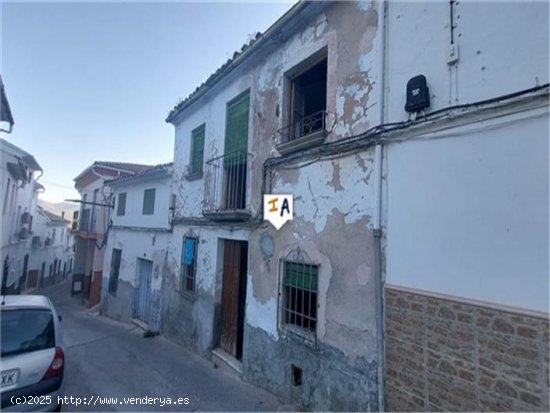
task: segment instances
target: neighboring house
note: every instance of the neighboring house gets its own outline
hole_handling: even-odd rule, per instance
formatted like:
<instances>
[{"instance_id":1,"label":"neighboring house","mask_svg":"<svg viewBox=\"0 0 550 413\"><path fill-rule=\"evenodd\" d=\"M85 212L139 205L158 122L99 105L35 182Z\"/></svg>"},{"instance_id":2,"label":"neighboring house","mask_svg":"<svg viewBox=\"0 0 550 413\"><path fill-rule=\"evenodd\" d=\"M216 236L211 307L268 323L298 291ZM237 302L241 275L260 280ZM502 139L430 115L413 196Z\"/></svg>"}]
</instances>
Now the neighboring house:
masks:
<instances>
[{"instance_id":1,"label":"neighboring house","mask_svg":"<svg viewBox=\"0 0 550 413\"><path fill-rule=\"evenodd\" d=\"M31 245L31 253L27 283L26 288L31 289L52 284L68 278L72 270L74 253L73 249L74 243L74 236L70 233L69 222L63 218L52 213L37 205Z\"/></svg>"},{"instance_id":2,"label":"neighboring house","mask_svg":"<svg viewBox=\"0 0 550 413\"><path fill-rule=\"evenodd\" d=\"M31 240L33 232L33 220L36 214L36 208L38 193L44 190L43 186L37 182L42 173L42 169L33 156L16 146L0 138L1 164L0 164L2 215L1 247L2 281L2 292L17 292L25 288L31 250ZM37 172L41 172L37 177Z\"/></svg>"},{"instance_id":3,"label":"neighboring house","mask_svg":"<svg viewBox=\"0 0 550 413\"><path fill-rule=\"evenodd\" d=\"M172 188L175 198L174 225L162 287L162 333L236 369L244 379L278 394L295 405L316 410L548 410L548 3L494 5L489 3L299 2L270 28L247 45L168 115L176 134ZM293 194L295 217L278 231L263 221L262 194ZM529 21L529 30L512 22Z\"/></svg>"},{"instance_id":4,"label":"neighboring house","mask_svg":"<svg viewBox=\"0 0 550 413\"><path fill-rule=\"evenodd\" d=\"M10 133L13 131L14 120L6 93L4 85L0 75L0 125L0 132ZM4 128L4 122L8 125L6 130Z\"/></svg>"},{"instance_id":5,"label":"neighboring house","mask_svg":"<svg viewBox=\"0 0 550 413\"><path fill-rule=\"evenodd\" d=\"M103 271L102 300L102 312L110 317L123 321L138 320L149 330L156 331L160 330L161 297L160 293L171 226L170 194L171 190L171 174L172 164L163 164L137 173L133 175L105 182L111 188L114 208L111 214L111 225L105 252Z\"/></svg>"},{"instance_id":6,"label":"neighboring house","mask_svg":"<svg viewBox=\"0 0 550 413\"><path fill-rule=\"evenodd\" d=\"M90 308L100 303L101 293L101 286L103 263L107 233L111 214L111 191L109 186L105 185L105 181L128 176L152 167L148 165L116 162L96 161L79 174L75 179L75 187L81 195L81 207L77 217L78 221L77 225L73 225L72 231L75 236L75 252L73 274L73 293L83 293L83 299Z\"/></svg>"},{"instance_id":7,"label":"neighboring house","mask_svg":"<svg viewBox=\"0 0 550 413\"><path fill-rule=\"evenodd\" d=\"M78 218L78 212L80 207L77 203L69 202L50 202L39 198L38 205L42 207L49 212L59 216L64 219L68 221L72 229L74 223L76 228L76 221Z\"/></svg>"}]
</instances>

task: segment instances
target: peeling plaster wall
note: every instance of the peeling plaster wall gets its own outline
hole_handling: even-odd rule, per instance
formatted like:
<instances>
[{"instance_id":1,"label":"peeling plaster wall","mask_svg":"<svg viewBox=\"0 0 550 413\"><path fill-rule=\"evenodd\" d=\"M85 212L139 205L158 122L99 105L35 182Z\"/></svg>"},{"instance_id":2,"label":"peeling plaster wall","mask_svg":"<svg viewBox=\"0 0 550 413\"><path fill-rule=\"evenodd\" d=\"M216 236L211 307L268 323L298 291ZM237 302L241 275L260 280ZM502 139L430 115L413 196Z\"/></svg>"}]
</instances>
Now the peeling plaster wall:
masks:
<instances>
[{"instance_id":1,"label":"peeling plaster wall","mask_svg":"<svg viewBox=\"0 0 550 413\"><path fill-rule=\"evenodd\" d=\"M256 230L250 237L250 261L246 319L244 363L245 377L284 397L294 393L304 407L323 410L377 410L376 369L377 363L374 283L373 266L373 235L370 221L373 211L374 188L370 179L373 161L373 152L369 151L333 160L322 161L300 169L276 171L272 193L294 193L294 220L287 223L278 231L271 227ZM318 322L315 348L310 348L278 324L278 295L281 273L281 262L298 247L308 255L311 263L319 265L318 304ZM269 233L274 241L274 257L267 264L259 248L260 238L265 233ZM296 388L291 385L291 364L304 369L304 386ZM271 346L269 358L256 349ZM277 366L272 365L273 358L278 360Z\"/></svg>"},{"instance_id":2,"label":"peeling plaster wall","mask_svg":"<svg viewBox=\"0 0 550 413\"><path fill-rule=\"evenodd\" d=\"M372 150L292 170L275 169L268 183L268 192L291 193L295 196L295 220L278 231L264 226L250 234L218 228L193 227L194 234L199 236L197 279L197 293L191 298L179 292L179 275L182 240L189 227L177 224L170 246L163 288L163 333L207 355L217 341L221 279L219 238L249 239L249 259L243 364L244 378L287 398L296 396L299 403L312 409L377 410L376 341L374 300L372 215L374 210L374 188L371 181L373 158ZM377 4L373 2L335 2L322 13L302 21L301 30L270 49L269 53L244 72L238 70L213 88L176 121L175 161L172 188L177 197L176 217L201 217L205 178L191 181L185 180L185 167L189 164L191 131L206 122L205 161L223 154L226 103L250 88L249 152L253 154L247 185L248 206L254 217L260 212L263 164L265 159L276 155L277 130L286 126L288 106L286 73L293 70L311 56L325 49L327 56L327 105L329 132L326 141L336 141L365 131L378 121L376 43L378 15ZM287 336L277 323L279 308L279 261L299 245L320 266L317 344L313 347ZM259 238L265 230L274 237L275 254L268 266L259 249ZM290 385L290 367L292 363L302 366L306 383L298 388Z\"/></svg>"},{"instance_id":3,"label":"peeling plaster wall","mask_svg":"<svg viewBox=\"0 0 550 413\"><path fill-rule=\"evenodd\" d=\"M163 273L165 267L169 234L162 232L152 232L110 229L109 238L105 251L102 288L102 312L108 316L119 320L128 321L133 317L134 299L139 283L139 272L138 258L153 261L153 265L149 303L150 307L148 325L153 330L160 330L161 296L160 292L163 279ZM122 250L117 290L115 294L109 292L109 280L111 269L112 250L116 248Z\"/></svg>"},{"instance_id":4,"label":"peeling plaster wall","mask_svg":"<svg viewBox=\"0 0 550 413\"><path fill-rule=\"evenodd\" d=\"M223 255L222 241L226 239L241 240L248 240L248 234L242 230L233 230L221 228L215 228L176 226L168 246L167 263L163 279L162 292L162 319L162 333L207 357L211 357L209 351L218 346L219 338L219 325L222 275L223 267L220 259ZM183 251L183 239L186 235L198 237L195 293L181 290L181 259Z\"/></svg>"}]
</instances>

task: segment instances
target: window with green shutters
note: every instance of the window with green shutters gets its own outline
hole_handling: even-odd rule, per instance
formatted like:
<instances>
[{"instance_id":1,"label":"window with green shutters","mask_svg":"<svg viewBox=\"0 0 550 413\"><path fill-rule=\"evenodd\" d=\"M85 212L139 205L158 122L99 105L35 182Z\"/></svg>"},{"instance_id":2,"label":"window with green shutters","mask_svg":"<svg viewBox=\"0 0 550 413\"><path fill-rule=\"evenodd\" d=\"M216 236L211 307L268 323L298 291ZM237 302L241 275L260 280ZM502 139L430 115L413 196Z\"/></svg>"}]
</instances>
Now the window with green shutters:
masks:
<instances>
[{"instance_id":1,"label":"window with green shutters","mask_svg":"<svg viewBox=\"0 0 550 413\"><path fill-rule=\"evenodd\" d=\"M282 323L288 325L292 325L311 332L315 332L317 319L317 302L318 280L318 266L310 264L285 261L283 262L282 299Z\"/></svg>"},{"instance_id":2,"label":"window with green shutters","mask_svg":"<svg viewBox=\"0 0 550 413\"><path fill-rule=\"evenodd\" d=\"M154 214L155 194L156 190L154 188L152 189L148 189L144 191L143 206L143 215L150 215Z\"/></svg>"},{"instance_id":3,"label":"window with green shutters","mask_svg":"<svg viewBox=\"0 0 550 413\"><path fill-rule=\"evenodd\" d=\"M245 162L247 157L236 155L240 153L243 154L247 152L248 142L249 107L249 92L247 92L227 104L226 125L226 130L224 154L226 155L225 162L225 166L230 166L236 164Z\"/></svg>"},{"instance_id":4,"label":"window with green shutters","mask_svg":"<svg viewBox=\"0 0 550 413\"><path fill-rule=\"evenodd\" d=\"M191 156L188 174L195 174L202 173L203 169L204 155L205 127L205 124L203 124L192 131L191 136Z\"/></svg>"}]
</instances>

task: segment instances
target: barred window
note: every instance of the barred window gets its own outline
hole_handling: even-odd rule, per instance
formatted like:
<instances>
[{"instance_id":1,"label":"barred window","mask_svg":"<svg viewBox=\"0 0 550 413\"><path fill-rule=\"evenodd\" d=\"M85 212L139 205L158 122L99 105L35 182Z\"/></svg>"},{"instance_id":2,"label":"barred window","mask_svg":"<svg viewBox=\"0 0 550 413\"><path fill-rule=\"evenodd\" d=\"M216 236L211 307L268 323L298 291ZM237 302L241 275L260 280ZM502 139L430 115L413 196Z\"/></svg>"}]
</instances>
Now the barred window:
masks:
<instances>
[{"instance_id":1,"label":"barred window","mask_svg":"<svg viewBox=\"0 0 550 413\"><path fill-rule=\"evenodd\" d=\"M305 330L315 332L317 320L317 298L318 276L318 266L299 262L284 261L282 287L282 323L288 325L293 325L301 328Z\"/></svg>"},{"instance_id":2,"label":"barred window","mask_svg":"<svg viewBox=\"0 0 550 413\"><path fill-rule=\"evenodd\" d=\"M181 291L194 292L195 290L196 261L198 239L195 237L184 237L183 243L182 260L180 272L181 272Z\"/></svg>"}]
</instances>

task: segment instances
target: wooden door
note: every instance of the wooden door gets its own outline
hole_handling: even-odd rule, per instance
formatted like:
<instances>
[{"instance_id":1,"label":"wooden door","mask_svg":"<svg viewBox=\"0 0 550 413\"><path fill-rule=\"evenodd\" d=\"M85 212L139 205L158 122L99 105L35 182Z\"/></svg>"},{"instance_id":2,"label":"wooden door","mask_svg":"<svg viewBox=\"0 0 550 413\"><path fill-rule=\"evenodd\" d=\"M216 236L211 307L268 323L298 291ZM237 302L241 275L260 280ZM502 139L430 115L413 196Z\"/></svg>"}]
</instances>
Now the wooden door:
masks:
<instances>
[{"instance_id":1,"label":"wooden door","mask_svg":"<svg viewBox=\"0 0 550 413\"><path fill-rule=\"evenodd\" d=\"M247 246L247 242L226 240L224 243L224 261L222 285L221 320L221 347L236 358L241 360L242 350L245 300L246 296Z\"/></svg>"}]
</instances>

